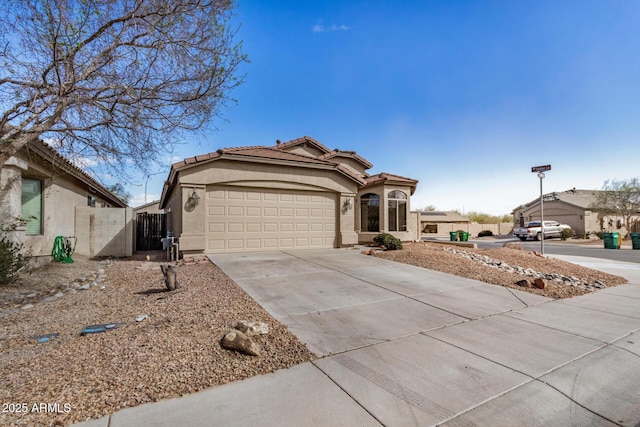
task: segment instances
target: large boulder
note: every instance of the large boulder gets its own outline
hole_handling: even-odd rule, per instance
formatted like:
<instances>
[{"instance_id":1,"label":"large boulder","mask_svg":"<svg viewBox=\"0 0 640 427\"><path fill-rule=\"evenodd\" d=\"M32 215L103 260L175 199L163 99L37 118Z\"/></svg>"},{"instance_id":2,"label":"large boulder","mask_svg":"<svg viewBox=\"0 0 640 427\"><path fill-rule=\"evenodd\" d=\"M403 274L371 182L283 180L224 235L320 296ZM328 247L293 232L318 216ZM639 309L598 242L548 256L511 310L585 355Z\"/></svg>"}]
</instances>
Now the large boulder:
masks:
<instances>
[{"instance_id":1,"label":"large boulder","mask_svg":"<svg viewBox=\"0 0 640 427\"><path fill-rule=\"evenodd\" d=\"M255 356L259 356L261 350L260 346L256 343L249 337L237 330L230 330L224 337L222 341L222 346L227 349L238 351L250 355Z\"/></svg>"},{"instance_id":2,"label":"large boulder","mask_svg":"<svg viewBox=\"0 0 640 427\"><path fill-rule=\"evenodd\" d=\"M249 337L260 335L264 335L268 334L269 330L267 323L256 321L252 321L240 320L235 324L235 329L240 331Z\"/></svg>"}]
</instances>

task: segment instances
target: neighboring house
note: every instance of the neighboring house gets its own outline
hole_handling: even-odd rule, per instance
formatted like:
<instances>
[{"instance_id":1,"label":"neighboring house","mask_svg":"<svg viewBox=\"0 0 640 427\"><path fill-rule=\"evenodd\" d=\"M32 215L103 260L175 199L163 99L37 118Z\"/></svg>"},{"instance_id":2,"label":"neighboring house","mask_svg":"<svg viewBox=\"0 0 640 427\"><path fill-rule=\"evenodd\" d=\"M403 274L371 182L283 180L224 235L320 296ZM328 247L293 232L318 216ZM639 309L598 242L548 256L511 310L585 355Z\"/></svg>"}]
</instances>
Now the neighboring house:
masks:
<instances>
[{"instance_id":1,"label":"neighboring house","mask_svg":"<svg viewBox=\"0 0 640 427\"><path fill-rule=\"evenodd\" d=\"M167 212L168 230L178 237L180 250L184 255L236 251L306 248L331 248L369 242L379 233L388 232L405 241L419 239L419 222L417 213L410 213L410 197L416 189L417 180L386 173L370 175L366 172L373 165L353 151L331 150L311 137L304 137L283 143L277 142L276 146L260 146L229 148L183 160L172 165L161 196L160 207Z\"/></svg>"},{"instance_id":2,"label":"neighboring house","mask_svg":"<svg viewBox=\"0 0 640 427\"><path fill-rule=\"evenodd\" d=\"M159 214L163 214L164 210L160 209L159 206L160 200L156 200L151 202L150 202L140 206L133 208L133 214L135 215L139 213Z\"/></svg>"},{"instance_id":3,"label":"neighboring house","mask_svg":"<svg viewBox=\"0 0 640 427\"><path fill-rule=\"evenodd\" d=\"M133 207L134 235L134 247L136 251L159 250L163 248L162 239L166 237L166 214L159 207L159 199L134 208Z\"/></svg>"},{"instance_id":4,"label":"neighboring house","mask_svg":"<svg viewBox=\"0 0 640 427\"><path fill-rule=\"evenodd\" d=\"M599 190L582 190L574 188L563 192L555 192L543 195L544 219L554 220L571 226L579 237L601 231L609 231L620 232L634 231L638 224L633 224L628 231L623 219L611 215L607 215L592 208L596 201ZM529 221L540 220L540 199L538 198L516 208L512 212L516 226Z\"/></svg>"},{"instance_id":5,"label":"neighboring house","mask_svg":"<svg viewBox=\"0 0 640 427\"><path fill-rule=\"evenodd\" d=\"M11 239L31 249L37 263L45 263L49 261L56 236L77 237L76 253L88 256L123 256L131 254L132 236L130 208L126 209L126 203L105 188L89 175L71 163L42 141L34 140L7 161L0 171L0 217L4 227L20 218L26 221L14 231L8 233Z\"/></svg>"},{"instance_id":6,"label":"neighboring house","mask_svg":"<svg viewBox=\"0 0 640 427\"><path fill-rule=\"evenodd\" d=\"M456 226L463 225L467 225L471 222L468 218L454 211L420 211L420 227L423 233L429 233L442 234L446 232L457 230Z\"/></svg>"}]
</instances>

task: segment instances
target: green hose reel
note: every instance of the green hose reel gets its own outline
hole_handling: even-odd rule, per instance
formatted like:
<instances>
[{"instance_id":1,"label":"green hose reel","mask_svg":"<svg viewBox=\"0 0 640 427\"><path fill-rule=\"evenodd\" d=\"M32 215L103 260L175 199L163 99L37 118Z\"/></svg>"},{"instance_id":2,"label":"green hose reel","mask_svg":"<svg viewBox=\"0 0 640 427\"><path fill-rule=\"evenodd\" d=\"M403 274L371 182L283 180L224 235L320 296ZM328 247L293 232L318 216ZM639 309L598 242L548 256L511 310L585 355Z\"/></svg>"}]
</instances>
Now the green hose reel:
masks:
<instances>
[{"instance_id":1,"label":"green hose reel","mask_svg":"<svg viewBox=\"0 0 640 427\"><path fill-rule=\"evenodd\" d=\"M52 252L52 256L55 261L63 263L73 263L72 255L74 253L77 241L77 238L73 236L70 237L58 236L55 239L53 248Z\"/></svg>"}]
</instances>

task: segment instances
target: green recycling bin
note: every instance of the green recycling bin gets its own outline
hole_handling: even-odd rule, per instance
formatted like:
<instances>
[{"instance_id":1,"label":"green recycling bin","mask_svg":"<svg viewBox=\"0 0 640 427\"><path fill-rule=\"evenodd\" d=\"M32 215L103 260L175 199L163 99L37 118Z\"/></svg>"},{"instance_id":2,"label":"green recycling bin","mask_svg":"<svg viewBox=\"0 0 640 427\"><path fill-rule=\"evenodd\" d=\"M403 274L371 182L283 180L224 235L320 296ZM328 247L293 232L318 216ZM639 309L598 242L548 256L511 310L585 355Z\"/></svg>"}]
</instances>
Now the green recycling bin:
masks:
<instances>
[{"instance_id":1,"label":"green recycling bin","mask_svg":"<svg viewBox=\"0 0 640 427\"><path fill-rule=\"evenodd\" d=\"M460 232L460 241L468 241L469 235L469 233L467 232Z\"/></svg>"},{"instance_id":2,"label":"green recycling bin","mask_svg":"<svg viewBox=\"0 0 640 427\"><path fill-rule=\"evenodd\" d=\"M607 249L619 249L620 247L620 233L603 233L602 236L604 243L604 248Z\"/></svg>"},{"instance_id":3,"label":"green recycling bin","mask_svg":"<svg viewBox=\"0 0 640 427\"><path fill-rule=\"evenodd\" d=\"M639 249L640 249L640 233L634 232L632 233L630 233L630 235L632 242L632 249L636 250Z\"/></svg>"},{"instance_id":4,"label":"green recycling bin","mask_svg":"<svg viewBox=\"0 0 640 427\"><path fill-rule=\"evenodd\" d=\"M457 241L458 235L457 230L456 232L452 231L451 233L450 231L450 241Z\"/></svg>"}]
</instances>

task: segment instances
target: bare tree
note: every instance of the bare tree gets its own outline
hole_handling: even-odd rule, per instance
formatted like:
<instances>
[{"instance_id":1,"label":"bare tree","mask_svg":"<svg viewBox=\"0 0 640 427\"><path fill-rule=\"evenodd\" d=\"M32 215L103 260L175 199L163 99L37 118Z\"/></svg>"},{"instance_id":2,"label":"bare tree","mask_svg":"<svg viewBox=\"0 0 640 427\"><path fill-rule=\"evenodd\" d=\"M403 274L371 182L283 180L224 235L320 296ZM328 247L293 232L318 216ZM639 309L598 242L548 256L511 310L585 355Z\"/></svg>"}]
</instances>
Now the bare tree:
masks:
<instances>
[{"instance_id":1,"label":"bare tree","mask_svg":"<svg viewBox=\"0 0 640 427\"><path fill-rule=\"evenodd\" d=\"M591 208L601 211L605 214L618 216L623 218L625 225L629 230L640 214L640 179L636 178L632 178L627 180L609 180L605 181L602 190L596 193L596 201Z\"/></svg>"},{"instance_id":2,"label":"bare tree","mask_svg":"<svg viewBox=\"0 0 640 427\"><path fill-rule=\"evenodd\" d=\"M228 93L244 79L237 75L240 64L248 61L240 43L233 42L237 31L231 27L233 4L232 0L7 0L0 12L0 167L30 140L42 137L67 157L76 156L116 166L128 159L143 167L178 140L182 133L203 128L220 115L221 109L230 99Z\"/></svg>"}]
</instances>

